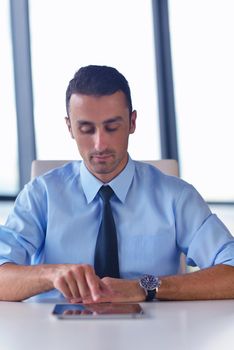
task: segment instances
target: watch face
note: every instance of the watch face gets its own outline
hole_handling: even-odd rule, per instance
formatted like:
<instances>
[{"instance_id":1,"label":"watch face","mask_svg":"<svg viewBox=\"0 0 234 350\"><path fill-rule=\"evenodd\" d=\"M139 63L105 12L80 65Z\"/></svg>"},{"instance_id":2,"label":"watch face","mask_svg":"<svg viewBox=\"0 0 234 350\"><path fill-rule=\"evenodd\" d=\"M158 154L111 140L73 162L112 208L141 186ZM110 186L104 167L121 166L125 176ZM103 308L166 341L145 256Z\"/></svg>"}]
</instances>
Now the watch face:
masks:
<instances>
[{"instance_id":1,"label":"watch face","mask_svg":"<svg viewBox=\"0 0 234 350\"><path fill-rule=\"evenodd\" d=\"M156 277L152 275L146 275L142 277L140 281L141 286L147 290L152 290L157 289L155 288L159 286L159 279Z\"/></svg>"}]
</instances>

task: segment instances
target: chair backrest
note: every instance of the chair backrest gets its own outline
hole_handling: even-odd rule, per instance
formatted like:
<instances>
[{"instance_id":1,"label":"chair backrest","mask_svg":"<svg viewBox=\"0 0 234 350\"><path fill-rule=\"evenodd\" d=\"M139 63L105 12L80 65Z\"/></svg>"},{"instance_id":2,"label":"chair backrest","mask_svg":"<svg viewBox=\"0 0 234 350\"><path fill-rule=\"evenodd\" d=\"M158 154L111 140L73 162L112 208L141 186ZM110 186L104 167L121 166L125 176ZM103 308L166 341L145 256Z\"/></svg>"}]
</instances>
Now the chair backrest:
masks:
<instances>
[{"instance_id":1,"label":"chair backrest","mask_svg":"<svg viewBox=\"0 0 234 350\"><path fill-rule=\"evenodd\" d=\"M31 179L35 178L35 177L43 174L48 171L61 166L70 161L68 160L35 160L32 162L31 173ZM170 159L164 159L160 160L153 160L145 161L143 162L149 163L153 165L166 174L175 176L179 176L178 162L176 160Z\"/></svg>"}]
</instances>

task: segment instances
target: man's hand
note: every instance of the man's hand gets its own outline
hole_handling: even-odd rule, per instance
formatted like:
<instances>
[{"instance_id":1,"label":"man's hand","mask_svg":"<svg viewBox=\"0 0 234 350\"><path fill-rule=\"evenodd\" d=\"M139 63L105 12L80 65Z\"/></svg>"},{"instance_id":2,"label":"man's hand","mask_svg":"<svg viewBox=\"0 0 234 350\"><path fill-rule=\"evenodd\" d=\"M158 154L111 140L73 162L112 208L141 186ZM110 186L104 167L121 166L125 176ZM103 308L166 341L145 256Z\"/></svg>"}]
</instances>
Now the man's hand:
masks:
<instances>
[{"instance_id":1,"label":"man's hand","mask_svg":"<svg viewBox=\"0 0 234 350\"><path fill-rule=\"evenodd\" d=\"M100 302L101 299L109 300L113 298L113 293L110 287L106 284L96 275L94 270L92 266L88 265L77 265L69 264L67 265L55 265L51 277L54 288L58 289L69 301L74 302L83 302L85 303Z\"/></svg>"},{"instance_id":2,"label":"man's hand","mask_svg":"<svg viewBox=\"0 0 234 350\"><path fill-rule=\"evenodd\" d=\"M15 301L20 301L37 294L49 291L55 288L61 292L70 302L80 302L91 303L98 302L103 298L110 300L113 298L113 291L96 275L92 266L84 264L44 264L32 266L22 266L10 263L0 266L0 300Z\"/></svg>"},{"instance_id":3,"label":"man's hand","mask_svg":"<svg viewBox=\"0 0 234 350\"><path fill-rule=\"evenodd\" d=\"M108 296L104 296L99 300L102 302L108 302L106 301L115 302L138 302L145 301L146 297L145 291L140 286L138 281L136 280L128 280L112 278L108 277L103 277L102 281L107 288L112 291L112 294Z\"/></svg>"},{"instance_id":4,"label":"man's hand","mask_svg":"<svg viewBox=\"0 0 234 350\"><path fill-rule=\"evenodd\" d=\"M139 286L138 281L117 279L108 277L101 279L96 275L93 267L86 264L82 265L76 264L46 264L31 266L22 266L10 263L0 266L0 300L14 301L18 301L26 299L34 295L48 291L55 288L61 292L70 302L76 303L81 302L88 303L141 301L145 300L144 290Z\"/></svg>"},{"instance_id":5,"label":"man's hand","mask_svg":"<svg viewBox=\"0 0 234 350\"><path fill-rule=\"evenodd\" d=\"M54 288L58 289L70 302L82 302L86 303L109 302L137 302L145 300L145 292L139 285L138 281L134 280L126 280L107 277L101 279L96 275L92 266L88 265L56 265L55 270L55 277L53 277L53 282Z\"/></svg>"}]
</instances>

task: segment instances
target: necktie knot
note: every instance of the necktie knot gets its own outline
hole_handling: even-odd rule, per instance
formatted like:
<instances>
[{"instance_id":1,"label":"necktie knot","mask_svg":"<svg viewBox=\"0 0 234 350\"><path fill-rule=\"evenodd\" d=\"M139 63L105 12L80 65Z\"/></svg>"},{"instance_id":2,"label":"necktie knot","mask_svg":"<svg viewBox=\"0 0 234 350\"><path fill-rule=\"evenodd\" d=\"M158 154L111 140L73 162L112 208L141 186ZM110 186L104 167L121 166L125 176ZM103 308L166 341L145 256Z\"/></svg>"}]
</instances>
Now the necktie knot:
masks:
<instances>
[{"instance_id":1,"label":"necktie knot","mask_svg":"<svg viewBox=\"0 0 234 350\"><path fill-rule=\"evenodd\" d=\"M99 193L104 203L105 201L105 203L108 202L114 193L114 192L110 186L102 186L99 191Z\"/></svg>"}]
</instances>

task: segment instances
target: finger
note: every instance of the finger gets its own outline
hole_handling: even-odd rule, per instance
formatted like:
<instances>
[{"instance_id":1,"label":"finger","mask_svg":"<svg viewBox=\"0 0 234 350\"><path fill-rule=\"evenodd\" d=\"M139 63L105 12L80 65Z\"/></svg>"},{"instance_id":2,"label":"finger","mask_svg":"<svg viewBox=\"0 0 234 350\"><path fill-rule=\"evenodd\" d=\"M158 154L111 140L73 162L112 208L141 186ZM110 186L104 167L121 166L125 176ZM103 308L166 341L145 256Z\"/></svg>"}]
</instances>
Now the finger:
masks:
<instances>
[{"instance_id":1,"label":"finger","mask_svg":"<svg viewBox=\"0 0 234 350\"><path fill-rule=\"evenodd\" d=\"M67 284L71 294L71 298L75 300L80 300L81 296L80 297L79 287L78 289L76 278L73 271L71 270L67 272L66 277L66 284Z\"/></svg>"},{"instance_id":2,"label":"finger","mask_svg":"<svg viewBox=\"0 0 234 350\"><path fill-rule=\"evenodd\" d=\"M81 297L79 298L72 298L68 299L69 302L73 304L81 303L82 302L82 298Z\"/></svg>"},{"instance_id":3,"label":"finger","mask_svg":"<svg viewBox=\"0 0 234 350\"><path fill-rule=\"evenodd\" d=\"M103 292L105 293L105 291L102 287L102 283L99 277L96 275L94 270L93 267L89 266L88 265L85 271L85 275L88 287L90 291L91 296L93 300L94 301L98 301L101 296L102 296Z\"/></svg>"},{"instance_id":4,"label":"finger","mask_svg":"<svg viewBox=\"0 0 234 350\"><path fill-rule=\"evenodd\" d=\"M66 282L66 278L65 280L64 276L61 276L57 278L54 283L54 287L57 289L63 294L65 298L69 298L68 299L72 297L72 294L68 285Z\"/></svg>"},{"instance_id":5,"label":"finger","mask_svg":"<svg viewBox=\"0 0 234 350\"><path fill-rule=\"evenodd\" d=\"M79 294L83 302L86 302L86 300L90 300L91 296L90 288L89 287L86 279L86 275L85 271L87 267L87 265L80 265L75 268L74 274L76 281L77 286L79 291Z\"/></svg>"}]
</instances>

